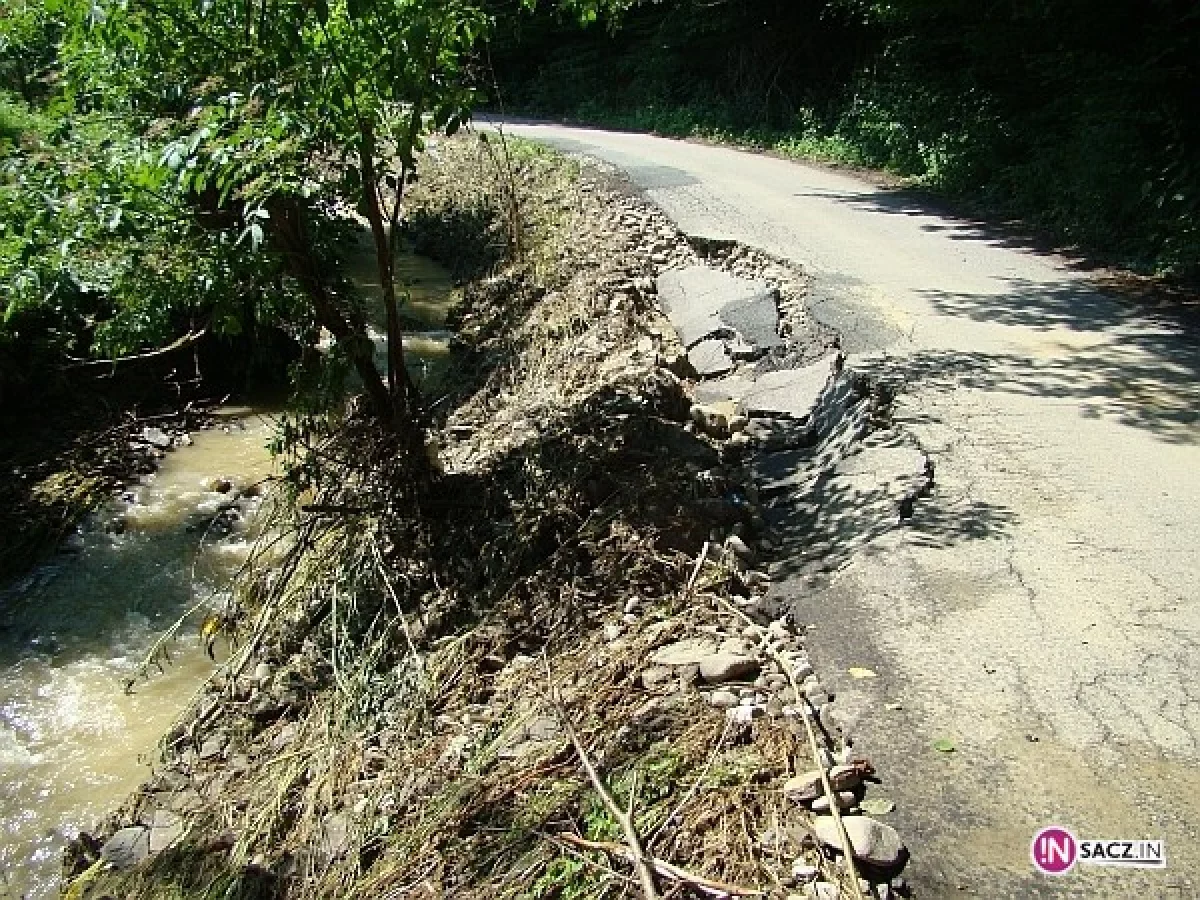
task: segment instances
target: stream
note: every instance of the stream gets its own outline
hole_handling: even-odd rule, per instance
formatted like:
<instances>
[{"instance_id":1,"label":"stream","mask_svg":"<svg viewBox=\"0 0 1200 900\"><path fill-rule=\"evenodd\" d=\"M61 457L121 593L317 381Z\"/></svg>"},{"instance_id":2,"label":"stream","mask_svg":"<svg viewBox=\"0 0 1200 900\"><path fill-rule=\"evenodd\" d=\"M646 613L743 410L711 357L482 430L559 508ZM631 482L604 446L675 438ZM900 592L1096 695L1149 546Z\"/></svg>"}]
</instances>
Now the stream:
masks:
<instances>
[{"instance_id":1,"label":"stream","mask_svg":"<svg viewBox=\"0 0 1200 900\"><path fill-rule=\"evenodd\" d=\"M58 897L61 850L79 831L91 829L149 775L159 739L186 707L215 665L204 653L195 623L172 645L170 665L126 694L124 688L159 635L196 602L207 599L218 606L250 548L252 521L260 499L239 494L271 473L271 460L266 448L272 428L269 416L250 408L218 409L216 427L192 433L189 441L167 453L158 471L141 479L91 517L56 556L13 584L0 587L0 898ZM396 283L412 297L402 310L424 328L404 337L416 382L428 381L444 367L450 348L444 320L452 300L449 274L429 260L403 253L397 261ZM352 268L351 277L369 295L380 295L368 241ZM222 517L229 531L207 529L207 523L236 497L236 508Z\"/></svg>"}]
</instances>

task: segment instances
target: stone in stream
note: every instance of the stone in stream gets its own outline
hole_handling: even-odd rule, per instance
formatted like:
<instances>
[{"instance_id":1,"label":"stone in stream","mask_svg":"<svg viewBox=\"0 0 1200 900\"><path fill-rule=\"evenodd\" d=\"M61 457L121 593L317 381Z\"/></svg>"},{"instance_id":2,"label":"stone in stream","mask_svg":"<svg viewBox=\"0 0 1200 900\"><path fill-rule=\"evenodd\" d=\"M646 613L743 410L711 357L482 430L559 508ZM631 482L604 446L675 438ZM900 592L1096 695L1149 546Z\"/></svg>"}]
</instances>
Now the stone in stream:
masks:
<instances>
[{"instance_id":1,"label":"stone in stream","mask_svg":"<svg viewBox=\"0 0 1200 900\"><path fill-rule=\"evenodd\" d=\"M906 849L895 829L866 816L844 816L842 821L849 839L854 857L858 860L885 868L895 865L903 859ZM813 825L815 834L822 843L836 850L841 850L841 843L835 821L832 816L815 818Z\"/></svg>"},{"instance_id":2,"label":"stone in stream","mask_svg":"<svg viewBox=\"0 0 1200 900\"><path fill-rule=\"evenodd\" d=\"M183 835L185 828L182 817L175 812L167 809L159 809L154 812L149 828L148 843L148 852L153 855L158 853L175 843Z\"/></svg>"},{"instance_id":3,"label":"stone in stream","mask_svg":"<svg viewBox=\"0 0 1200 900\"><path fill-rule=\"evenodd\" d=\"M118 830L101 848L101 857L116 869L121 870L131 868L147 858L150 852L149 829L142 826L131 826Z\"/></svg>"}]
</instances>

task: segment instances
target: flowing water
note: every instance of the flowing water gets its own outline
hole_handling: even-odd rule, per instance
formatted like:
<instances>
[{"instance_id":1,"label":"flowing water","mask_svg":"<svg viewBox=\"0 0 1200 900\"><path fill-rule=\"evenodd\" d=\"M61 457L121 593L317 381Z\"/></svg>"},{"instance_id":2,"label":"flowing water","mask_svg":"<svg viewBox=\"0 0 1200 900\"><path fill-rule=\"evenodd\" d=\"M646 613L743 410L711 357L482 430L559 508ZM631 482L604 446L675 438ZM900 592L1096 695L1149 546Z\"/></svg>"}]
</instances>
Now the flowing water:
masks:
<instances>
[{"instance_id":1,"label":"flowing water","mask_svg":"<svg viewBox=\"0 0 1200 900\"><path fill-rule=\"evenodd\" d=\"M247 497L221 519L232 529L218 538L206 524L243 489L269 473L269 422L243 410L223 410L215 428L192 433L192 444L167 453L160 468L96 514L68 543L68 549L0 594L0 897L56 897L60 852L66 841L81 829L88 829L146 777L157 742L212 668L193 627L172 647L172 665L126 694L124 686L157 636L193 604L210 597L215 604L248 550L246 524L258 501Z\"/></svg>"},{"instance_id":2,"label":"flowing water","mask_svg":"<svg viewBox=\"0 0 1200 900\"><path fill-rule=\"evenodd\" d=\"M160 468L96 514L59 555L18 582L0 590L0 898L56 897L61 849L77 832L91 828L147 777L160 738L187 705L213 667L191 626L172 647L172 665L126 694L123 689L158 636L197 601L208 599L216 606L249 549L247 527L258 501L244 496L222 519L232 529L219 535L206 525L240 492L269 473L270 421L250 410L225 409L214 429L192 433L192 444L168 452ZM404 336L416 380L437 370L448 353L448 334L442 331L450 298L449 274L429 261L406 254L398 260L397 283L412 297L403 310L430 330ZM371 258L367 255L355 265L366 290L379 292Z\"/></svg>"}]
</instances>

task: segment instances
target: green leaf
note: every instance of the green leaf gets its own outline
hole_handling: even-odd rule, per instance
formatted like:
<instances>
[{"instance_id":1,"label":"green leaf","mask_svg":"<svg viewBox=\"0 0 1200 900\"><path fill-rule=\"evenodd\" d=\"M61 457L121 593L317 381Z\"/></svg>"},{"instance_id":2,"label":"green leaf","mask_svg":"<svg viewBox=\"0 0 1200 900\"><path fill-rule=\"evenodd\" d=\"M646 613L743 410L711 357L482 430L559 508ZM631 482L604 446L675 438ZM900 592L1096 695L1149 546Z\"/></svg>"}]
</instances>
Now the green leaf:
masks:
<instances>
[{"instance_id":1,"label":"green leaf","mask_svg":"<svg viewBox=\"0 0 1200 900\"><path fill-rule=\"evenodd\" d=\"M895 810L895 802L888 798L876 796L864 799L859 805L863 812L869 815L874 816L885 815Z\"/></svg>"},{"instance_id":2,"label":"green leaf","mask_svg":"<svg viewBox=\"0 0 1200 900\"><path fill-rule=\"evenodd\" d=\"M954 741L948 738L943 738L936 740L933 744L933 748L938 751L944 753L952 753L956 751L956 745Z\"/></svg>"}]
</instances>

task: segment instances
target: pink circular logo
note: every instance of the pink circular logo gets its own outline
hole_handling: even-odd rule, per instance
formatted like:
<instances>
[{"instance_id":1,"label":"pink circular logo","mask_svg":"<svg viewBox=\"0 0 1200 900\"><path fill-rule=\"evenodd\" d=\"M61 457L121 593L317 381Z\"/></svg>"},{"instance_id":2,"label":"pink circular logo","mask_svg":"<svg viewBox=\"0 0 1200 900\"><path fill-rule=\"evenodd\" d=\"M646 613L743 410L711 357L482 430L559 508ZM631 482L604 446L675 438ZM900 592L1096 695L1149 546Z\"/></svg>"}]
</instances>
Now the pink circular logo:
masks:
<instances>
[{"instance_id":1,"label":"pink circular logo","mask_svg":"<svg viewBox=\"0 0 1200 900\"><path fill-rule=\"evenodd\" d=\"M1078 854L1078 845L1073 833L1059 826L1049 826L1041 829L1035 834L1031 846L1032 861L1036 869L1045 874L1052 875L1062 875L1068 873L1075 864Z\"/></svg>"}]
</instances>

